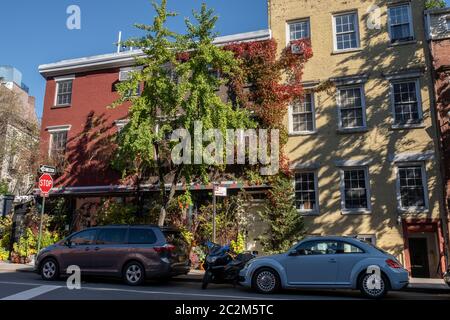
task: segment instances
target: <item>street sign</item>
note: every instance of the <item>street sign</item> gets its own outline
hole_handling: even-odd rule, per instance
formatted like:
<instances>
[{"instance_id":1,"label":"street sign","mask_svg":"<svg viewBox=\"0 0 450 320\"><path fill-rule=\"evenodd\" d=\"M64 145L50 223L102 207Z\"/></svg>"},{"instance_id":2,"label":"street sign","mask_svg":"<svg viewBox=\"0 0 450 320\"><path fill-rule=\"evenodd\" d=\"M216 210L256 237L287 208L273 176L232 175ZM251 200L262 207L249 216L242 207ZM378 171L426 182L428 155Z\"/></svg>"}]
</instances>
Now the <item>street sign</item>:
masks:
<instances>
[{"instance_id":1,"label":"street sign","mask_svg":"<svg viewBox=\"0 0 450 320\"><path fill-rule=\"evenodd\" d=\"M56 174L57 171L55 167L48 166L44 165L43 164L40 168L40 172L44 174L46 173L49 174L53 175Z\"/></svg>"},{"instance_id":2,"label":"street sign","mask_svg":"<svg viewBox=\"0 0 450 320\"><path fill-rule=\"evenodd\" d=\"M215 196L220 197L227 197L227 188L225 187L221 187L217 186L216 188L215 186Z\"/></svg>"},{"instance_id":3,"label":"street sign","mask_svg":"<svg viewBox=\"0 0 450 320\"><path fill-rule=\"evenodd\" d=\"M53 178L48 174L44 174L40 177L39 182L39 188L42 194L44 195L48 195L53 187Z\"/></svg>"}]
</instances>

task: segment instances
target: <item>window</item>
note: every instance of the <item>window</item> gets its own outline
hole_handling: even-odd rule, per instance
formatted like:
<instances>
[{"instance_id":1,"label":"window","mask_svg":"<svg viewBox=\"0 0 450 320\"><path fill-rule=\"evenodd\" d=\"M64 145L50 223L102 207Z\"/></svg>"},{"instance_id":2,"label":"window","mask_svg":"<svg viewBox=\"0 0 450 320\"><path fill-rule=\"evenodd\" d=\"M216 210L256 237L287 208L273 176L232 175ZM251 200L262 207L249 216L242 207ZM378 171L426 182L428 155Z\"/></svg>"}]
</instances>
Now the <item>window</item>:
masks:
<instances>
[{"instance_id":1,"label":"window","mask_svg":"<svg viewBox=\"0 0 450 320\"><path fill-rule=\"evenodd\" d=\"M395 125L405 125L413 123L418 123L422 122L422 115L420 93L419 81L417 80L410 81L395 82L391 84L392 88L394 120Z\"/></svg>"},{"instance_id":2,"label":"window","mask_svg":"<svg viewBox=\"0 0 450 320\"><path fill-rule=\"evenodd\" d=\"M400 204L400 208L404 210L415 209L426 209L427 205L426 194L426 179L423 165L411 165L411 166L398 167L399 198Z\"/></svg>"},{"instance_id":3,"label":"window","mask_svg":"<svg viewBox=\"0 0 450 320\"><path fill-rule=\"evenodd\" d=\"M450 31L450 18L447 18L446 21L446 25L447 31Z\"/></svg>"},{"instance_id":4,"label":"window","mask_svg":"<svg viewBox=\"0 0 450 320\"><path fill-rule=\"evenodd\" d=\"M356 238L367 243L374 245L376 245L376 236L374 235L357 235Z\"/></svg>"},{"instance_id":5,"label":"window","mask_svg":"<svg viewBox=\"0 0 450 320\"><path fill-rule=\"evenodd\" d=\"M73 80L66 80L62 81L57 81L57 90L56 105L59 106L63 106L70 105L72 101L72 94Z\"/></svg>"},{"instance_id":6,"label":"window","mask_svg":"<svg viewBox=\"0 0 450 320\"><path fill-rule=\"evenodd\" d=\"M129 122L129 120L118 120L116 121L115 122L116 126L119 133L120 133Z\"/></svg>"},{"instance_id":7,"label":"window","mask_svg":"<svg viewBox=\"0 0 450 320\"><path fill-rule=\"evenodd\" d=\"M140 67L128 67L126 68L122 68L119 73L119 81L122 82L128 81L132 80L132 74L138 72L143 69ZM127 97L138 96L141 94L141 88L140 84L137 84L136 88L134 90L132 89L129 90L126 95Z\"/></svg>"},{"instance_id":8,"label":"window","mask_svg":"<svg viewBox=\"0 0 450 320\"><path fill-rule=\"evenodd\" d=\"M153 230L149 229L139 229L131 228L129 231L129 241L127 241L131 244L152 244L156 242L156 236Z\"/></svg>"},{"instance_id":9,"label":"window","mask_svg":"<svg viewBox=\"0 0 450 320\"><path fill-rule=\"evenodd\" d=\"M349 169L343 169L341 172L341 176L342 207L344 212L354 212L367 211L371 209L370 203L370 199L368 177L368 172L366 168L353 168Z\"/></svg>"},{"instance_id":10,"label":"window","mask_svg":"<svg viewBox=\"0 0 450 320\"><path fill-rule=\"evenodd\" d=\"M62 130L60 131L50 132L51 136L50 145L50 155L52 158L56 158L61 156L65 154L66 150L67 141L68 135L68 130Z\"/></svg>"},{"instance_id":11,"label":"window","mask_svg":"<svg viewBox=\"0 0 450 320\"><path fill-rule=\"evenodd\" d=\"M302 20L300 21L296 21L288 23L288 42L292 41L297 40L308 38L310 37L310 32L309 21L307 20Z\"/></svg>"},{"instance_id":12,"label":"window","mask_svg":"<svg viewBox=\"0 0 450 320\"><path fill-rule=\"evenodd\" d=\"M337 252L339 247L339 243L336 241L311 241L302 244L297 247L297 252L298 250L301 255L315 255L336 254Z\"/></svg>"},{"instance_id":13,"label":"window","mask_svg":"<svg viewBox=\"0 0 450 320\"><path fill-rule=\"evenodd\" d=\"M96 236L97 230L86 230L74 235L70 240L71 245L77 246L86 245L92 245Z\"/></svg>"},{"instance_id":14,"label":"window","mask_svg":"<svg viewBox=\"0 0 450 320\"><path fill-rule=\"evenodd\" d=\"M388 11L389 17L389 30L391 41L392 43L405 41L409 41L414 40L411 13L411 9L409 4L404 4L398 6L390 7Z\"/></svg>"},{"instance_id":15,"label":"window","mask_svg":"<svg viewBox=\"0 0 450 320\"><path fill-rule=\"evenodd\" d=\"M338 88L338 101L339 121L339 125L341 129L349 129L362 128L366 127L366 120L365 101L362 87L355 87L351 88Z\"/></svg>"},{"instance_id":16,"label":"window","mask_svg":"<svg viewBox=\"0 0 450 320\"><path fill-rule=\"evenodd\" d=\"M343 254L357 254L364 253L364 251L358 247L354 245L350 244L346 242L344 242L343 241L342 246L338 252L338 253Z\"/></svg>"},{"instance_id":17,"label":"window","mask_svg":"<svg viewBox=\"0 0 450 320\"><path fill-rule=\"evenodd\" d=\"M307 213L318 213L318 201L317 186L316 173L312 172L302 172L295 174L295 195L296 207L300 212Z\"/></svg>"},{"instance_id":18,"label":"window","mask_svg":"<svg viewBox=\"0 0 450 320\"><path fill-rule=\"evenodd\" d=\"M311 133L315 131L315 114L314 99L313 94L305 94L303 101L298 101L292 105L291 110L291 119L290 130L292 134L299 133Z\"/></svg>"},{"instance_id":19,"label":"window","mask_svg":"<svg viewBox=\"0 0 450 320\"><path fill-rule=\"evenodd\" d=\"M334 33L335 38L334 41L335 51L356 49L359 48L359 35L357 15L356 13L349 13L347 14L337 15L333 17L334 25Z\"/></svg>"},{"instance_id":20,"label":"window","mask_svg":"<svg viewBox=\"0 0 450 320\"><path fill-rule=\"evenodd\" d=\"M96 243L102 245L123 244L125 243L126 233L127 233L127 229L123 228L116 228L112 229L101 229L99 230L97 239Z\"/></svg>"}]
</instances>

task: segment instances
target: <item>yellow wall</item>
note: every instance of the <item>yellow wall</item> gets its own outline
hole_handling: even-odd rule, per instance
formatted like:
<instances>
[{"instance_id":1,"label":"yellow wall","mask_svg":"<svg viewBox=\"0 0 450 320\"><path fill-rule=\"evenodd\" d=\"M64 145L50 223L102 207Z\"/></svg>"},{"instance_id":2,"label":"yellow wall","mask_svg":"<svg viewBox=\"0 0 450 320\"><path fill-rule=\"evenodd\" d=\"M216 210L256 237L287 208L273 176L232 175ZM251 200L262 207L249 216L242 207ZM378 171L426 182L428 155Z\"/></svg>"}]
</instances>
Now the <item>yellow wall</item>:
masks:
<instances>
[{"instance_id":1,"label":"yellow wall","mask_svg":"<svg viewBox=\"0 0 450 320\"><path fill-rule=\"evenodd\" d=\"M315 94L317 134L302 136L291 136L286 149L291 161L302 163L311 161L321 163L318 171L320 200L320 215L315 217L307 217L308 234L341 235L376 234L377 244L402 258L403 245L401 225L397 222L396 175L393 163L388 160L389 155L407 152L415 152L435 151L435 129L432 123L429 71L426 67L423 15L423 1L417 0L412 1L414 31L417 42L394 46L390 44L387 28L387 4L395 1L334 0L271 0L269 5L270 11L270 25L280 50L287 44L286 21L304 18L310 19L312 45L314 56L306 65L304 77L304 81L318 80L323 81L333 77L366 74L369 78L364 87L366 98L367 121L368 133L338 133L337 107L334 88ZM389 81L382 75L402 70L403 69L426 68L420 81L425 128L402 130L393 130L391 126L393 117L391 110ZM342 215L341 210L340 183L339 169L334 162L339 159L349 160L372 158L369 170L372 204L372 215ZM339 54L333 53L333 35L332 16L334 12L358 10L361 50ZM439 218L441 193L439 178L439 166L436 160L426 162L429 193L429 212L411 217L428 217ZM373 3L381 7L381 30L369 30L366 25L366 11Z\"/></svg>"}]
</instances>

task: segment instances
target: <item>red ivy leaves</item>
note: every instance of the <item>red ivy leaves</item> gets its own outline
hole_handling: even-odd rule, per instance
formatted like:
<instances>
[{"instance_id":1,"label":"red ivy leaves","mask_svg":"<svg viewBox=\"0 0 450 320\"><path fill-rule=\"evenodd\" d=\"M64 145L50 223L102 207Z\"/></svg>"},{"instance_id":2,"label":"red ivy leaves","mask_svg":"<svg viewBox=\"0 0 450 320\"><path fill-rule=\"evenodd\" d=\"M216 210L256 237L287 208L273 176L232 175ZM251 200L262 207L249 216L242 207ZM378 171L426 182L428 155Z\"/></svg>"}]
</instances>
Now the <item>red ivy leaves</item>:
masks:
<instances>
[{"instance_id":1,"label":"red ivy leaves","mask_svg":"<svg viewBox=\"0 0 450 320\"><path fill-rule=\"evenodd\" d=\"M303 92L302 80L304 65L313 55L310 39L292 41L282 52L277 60L277 44L275 40L271 40L240 43L236 43L225 46L225 49L232 51L237 58L241 59L242 74L231 80L230 88L234 91L239 103L255 113L265 128L279 129L281 133L280 150L280 167L284 173L289 174L289 161L282 148L287 143L288 133L283 123L288 111L289 104L295 100L303 98ZM296 47L295 53L292 46Z\"/></svg>"}]
</instances>

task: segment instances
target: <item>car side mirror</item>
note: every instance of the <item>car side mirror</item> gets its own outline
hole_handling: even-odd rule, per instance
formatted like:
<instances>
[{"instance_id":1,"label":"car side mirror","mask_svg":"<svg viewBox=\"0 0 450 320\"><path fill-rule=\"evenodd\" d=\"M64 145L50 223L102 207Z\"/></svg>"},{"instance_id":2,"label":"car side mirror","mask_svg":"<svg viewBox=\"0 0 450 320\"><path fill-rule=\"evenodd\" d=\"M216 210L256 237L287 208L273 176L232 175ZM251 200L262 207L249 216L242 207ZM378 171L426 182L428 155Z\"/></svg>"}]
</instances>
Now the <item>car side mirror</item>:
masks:
<instances>
[{"instance_id":1,"label":"car side mirror","mask_svg":"<svg viewBox=\"0 0 450 320\"><path fill-rule=\"evenodd\" d=\"M72 247L72 242L70 240L66 240L64 243L64 245L70 248Z\"/></svg>"},{"instance_id":2,"label":"car side mirror","mask_svg":"<svg viewBox=\"0 0 450 320\"><path fill-rule=\"evenodd\" d=\"M297 256L299 256L300 255L298 250L292 250L287 254L292 257Z\"/></svg>"}]
</instances>

